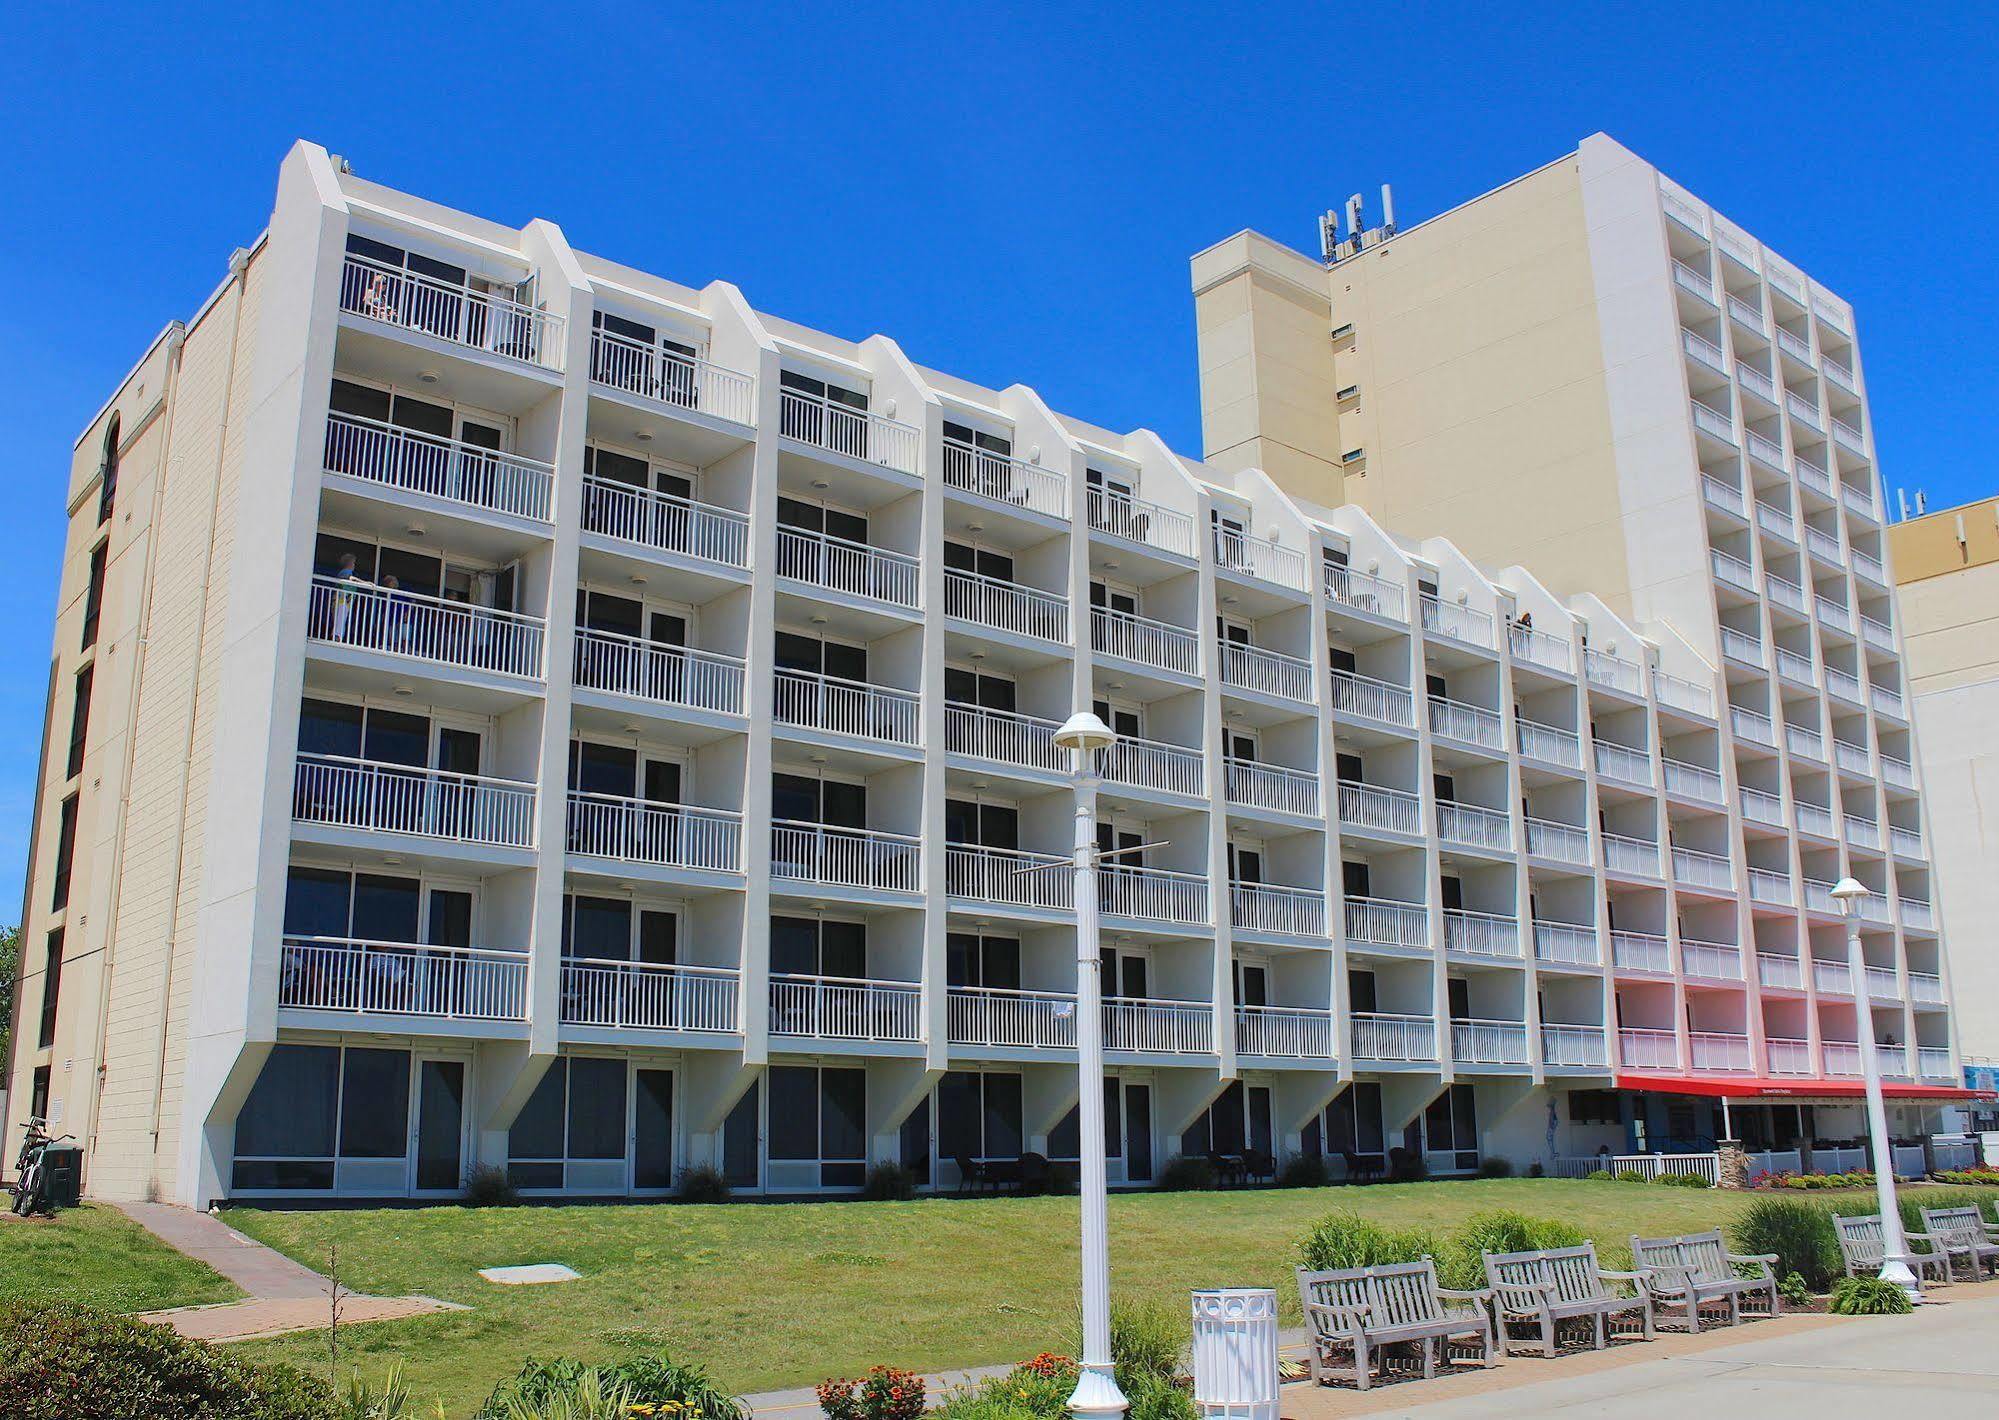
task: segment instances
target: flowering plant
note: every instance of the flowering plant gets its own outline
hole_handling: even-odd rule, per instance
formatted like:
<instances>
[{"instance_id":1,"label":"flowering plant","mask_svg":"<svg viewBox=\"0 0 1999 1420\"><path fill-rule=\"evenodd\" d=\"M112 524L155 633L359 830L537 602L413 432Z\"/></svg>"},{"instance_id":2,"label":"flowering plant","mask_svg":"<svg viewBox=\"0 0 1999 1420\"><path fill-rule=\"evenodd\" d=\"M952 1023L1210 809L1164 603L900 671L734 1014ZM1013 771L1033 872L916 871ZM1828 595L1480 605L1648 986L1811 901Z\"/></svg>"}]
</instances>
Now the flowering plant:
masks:
<instances>
[{"instance_id":1,"label":"flowering plant","mask_svg":"<svg viewBox=\"0 0 1999 1420\"><path fill-rule=\"evenodd\" d=\"M838 1378L825 1380L815 1389L819 1404L827 1420L919 1420L926 1408L926 1390L922 1378L911 1372L884 1365L876 1365L859 1382Z\"/></svg>"}]
</instances>

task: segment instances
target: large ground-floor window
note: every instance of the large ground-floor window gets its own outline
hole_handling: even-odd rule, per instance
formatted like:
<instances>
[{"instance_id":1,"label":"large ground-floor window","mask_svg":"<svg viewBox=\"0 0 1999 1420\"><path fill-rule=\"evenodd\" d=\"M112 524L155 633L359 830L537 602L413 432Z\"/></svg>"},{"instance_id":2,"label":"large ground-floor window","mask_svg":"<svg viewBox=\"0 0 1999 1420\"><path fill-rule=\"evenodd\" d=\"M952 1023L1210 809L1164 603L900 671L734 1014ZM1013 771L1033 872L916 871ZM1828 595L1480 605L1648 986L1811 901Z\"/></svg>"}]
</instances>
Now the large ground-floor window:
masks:
<instances>
[{"instance_id":1,"label":"large ground-floor window","mask_svg":"<svg viewBox=\"0 0 1999 1420\"><path fill-rule=\"evenodd\" d=\"M508 1174L515 1186L524 1190L592 1193L663 1192L673 1187L675 1174L674 1084L671 1070L638 1065L623 1057L577 1055L558 1058L543 1075L509 1131Z\"/></svg>"},{"instance_id":2,"label":"large ground-floor window","mask_svg":"<svg viewBox=\"0 0 1999 1420\"><path fill-rule=\"evenodd\" d=\"M866 1135L866 1072L864 1068L801 1066L773 1066L768 1070L766 1131L769 1168L767 1186L773 1190L859 1188L865 1180L867 1166Z\"/></svg>"},{"instance_id":3,"label":"large ground-floor window","mask_svg":"<svg viewBox=\"0 0 1999 1420\"><path fill-rule=\"evenodd\" d=\"M1231 1082L1181 1137L1181 1152L1188 1156L1238 1158L1254 1152L1274 1161L1271 1090L1265 1086L1247 1085L1239 1080Z\"/></svg>"},{"instance_id":4,"label":"large ground-floor window","mask_svg":"<svg viewBox=\"0 0 1999 1420\"><path fill-rule=\"evenodd\" d=\"M346 1045L281 1043L273 1048L237 1119L231 1180L232 1193L317 1192L380 1196L456 1191L463 1181L468 1062L395 1049Z\"/></svg>"}]
</instances>

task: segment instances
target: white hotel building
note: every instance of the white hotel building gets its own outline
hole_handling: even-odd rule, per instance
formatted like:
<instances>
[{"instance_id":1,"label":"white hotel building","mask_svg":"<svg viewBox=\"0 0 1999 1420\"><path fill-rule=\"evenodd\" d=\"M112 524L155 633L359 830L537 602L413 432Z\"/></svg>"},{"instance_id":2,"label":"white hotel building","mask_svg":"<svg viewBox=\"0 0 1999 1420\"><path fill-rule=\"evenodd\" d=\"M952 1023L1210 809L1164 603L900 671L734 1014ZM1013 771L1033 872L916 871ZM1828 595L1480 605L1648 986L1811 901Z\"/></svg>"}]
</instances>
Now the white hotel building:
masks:
<instances>
[{"instance_id":1,"label":"white hotel building","mask_svg":"<svg viewBox=\"0 0 1999 1420\"><path fill-rule=\"evenodd\" d=\"M1053 412L1027 387L988 390L914 364L885 336L853 344L754 310L725 282L696 290L574 250L549 222L513 230L368 183L304 142L284 159L271 225L193 321L168 327L77 444L30 884L11 1100L86 1141L89 1190L111 1197L449 1196L476 1163L505 1166L527 1192L665 1193L682 1167L712 1162L743 1192L851 1191L872 1160L901 1159L930 1187L957 1187L963 1162L1075 1157L1074 932L1065 855L1077 784L1049 736L1073 707L1091 703L1121 733L1095 794L1105 844L1136 847L1102 872L1111 1179L1141 1185L1174 1153L1420 1155L1438 1172L1499 1155L1518 1165L1713 1136L1707 1083L1781 1081L1824 1104L1811 1134L1852 1134L1856 1014L1869 1018L1904 1095L1941 1098L1956 1074L1942 947L1928 915L1916 789L1892 665L1873 470L1840 464L1843 503L1781 460L1766 476L1737 456L1802 414L1730 374L1714 267L1686 310L1694 398L1726 414L1733 482L1708 505L1718 626L1679 627L1377 523L1363 508L1233 460L1227 470ZM1842 425L1859 400L1851 350L1836 379L1831 317L1785 306L1769 297L1816 339L1811 419ZM1828 883L1847 870L1873 885L1865 983L1849 980Z\"/></svg>"}]
</instances>

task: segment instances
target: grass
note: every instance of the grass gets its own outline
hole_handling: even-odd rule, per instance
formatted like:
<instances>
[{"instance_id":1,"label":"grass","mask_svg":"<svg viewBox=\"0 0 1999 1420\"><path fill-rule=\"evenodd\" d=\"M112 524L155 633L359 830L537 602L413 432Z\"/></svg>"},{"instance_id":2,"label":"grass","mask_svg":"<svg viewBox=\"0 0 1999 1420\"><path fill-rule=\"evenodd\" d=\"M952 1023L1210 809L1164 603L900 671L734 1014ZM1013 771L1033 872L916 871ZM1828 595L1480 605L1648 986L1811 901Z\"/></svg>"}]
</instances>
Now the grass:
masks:
<instances>
[{"instance_id":1,"label":"grass","mask_svg":"<svg viewBox=\"0 0 1999 1420\"><path fill-rule=\"evenodd\" d=\"M742 1393L809 1384L881 1361L923 1371L1018 1360L1068 1340L1078 1260L1075 1200L987 1198L889 1203L603 1206L288 1212L231 1209L229 1224L321 1270L335 1245L346 1285L379 1295L417 1293L473 1305L474 1311L358 1327L342 1337L343 1356L373 1375L400 1357L419 1397L441 1396L453 1416L468 1413L527 1354L603 1359L627 1344L666 1349ZM1114 1287L1160 1299L1208 1285L1274 1285L1295 1325L1294 1248L1312 1221L1334 1207L1351 1207L1389 1228L1451 1227L1468 1212L1502 1207L1568 1221L1599 1241L1607 1266L1625 1265L1629 1234L1689 1231L1725 1224L1757 1196L1623 1183L1512 1179L1343 1188L1113 1196L1110 1209ZM506 1289L477 1278L481 1266L561 1261L584 1275L579 1283ZM324 1338L310 1335L243 1344L246 1355L323 1368Z\"/></svg>"},{"instance_id":2,"label":"grass","mask_svg":"<svg viewBox=\"0 0 1999 1420\"><path fill-rule=\"evenodd\" d=\"M206 1266L166 1246L118 1211L107 1206L87 1204L44 1220L8 1222L0 1226L0 1300L70 1300L121 1312L146 1311L178 1306L231 1301L243 1295L234 1285Z\"/></svg>"}]
</instances>

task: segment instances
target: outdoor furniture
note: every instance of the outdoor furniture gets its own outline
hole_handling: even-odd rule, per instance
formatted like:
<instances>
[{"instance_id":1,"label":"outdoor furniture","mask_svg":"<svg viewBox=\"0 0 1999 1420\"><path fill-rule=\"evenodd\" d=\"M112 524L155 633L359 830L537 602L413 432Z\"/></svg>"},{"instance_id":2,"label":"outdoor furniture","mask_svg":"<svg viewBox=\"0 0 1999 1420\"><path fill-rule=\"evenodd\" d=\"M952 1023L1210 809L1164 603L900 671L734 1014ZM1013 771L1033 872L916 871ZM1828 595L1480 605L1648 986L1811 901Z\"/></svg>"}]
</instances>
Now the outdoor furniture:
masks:
<instances>
[{"instance_id":1,"label":"outdoor furniture","mask_svg":"<svg viewBox=\"0 0 1999 1420\"><path fill-rule=\"evenodd\" d=\"M1434 1263L1428 1256L1417 1262L1333 1271L1296 1270L1306 1322L1310 1373L1314 1384L1324 1384L1344 1374L1360 1389L1367 1390L1384 1347L1412 1341L1421 1348L1424 1379L1434 1377L1440 1349L1449 1359L1455 1346L1459 1353L1474 1354L1482 1367L1493 1364L1494 1336L1487 1292L1443 1289L1437 1285Z\"/></svg>"},{"instance_id":2,"label":"outdoor furniture","mask_svg":"<svg viewBox=\"0 0 1999 1420\"><path fill-rule=\"evenodd\" d=\"M997 1190L997 1181L990 1169L983 1163L966 1156L954 1156L954 1162L958 1170L961 1193L972 1192L981 1187Z\"/></svg>"},{"instance_id":3,"label":"outdoor furniture","mask_svg":"<svg viewBox=\"0 0 1999 1420\"><path fill-rule=\"evenodd\" d=\"M1348 1181L1360 1182L1379 1177L1384 1169L1382 1155L1375 1153L1360 1153L1344 1149L1341 1153Z\"/></svg>"},{"instance_id":4,"label":"outdoor furniture","mask_svg":"<svg viewBox=\"0 0 1999 1420\"><path fill-rule=\"evenodd\" d=\"M1863 1215L1835 1215L1834 1220L1845 1273L1848 1277L1877 1275L1886 1258L1881 1214ZM1950 1282L1950 1260L1928 1234L1911 1233L1905 1235L1910 1242L1923 1242L1930 1245L1931 1251L1920 1253L1910 1252L1908 1261L1918 1272L1919 1280L1933 1271L1941 1284Z\"/></svg>"},{"instance_id":5,"label":"outdoor furniture","mask_svg":"<svg viewBox=\"0 0 1999 1420\"><path fill-rule=\"evenodd\" d=\"M1773 1266L1778 1260L1775 1255L1738 1255L1727 1252L1719 1229L1699 1234L1649 1239L1632 1236L1632 1256L1635 1267L1650 1274L1645 1284L1656 1309L1684 1308L1691 1332L1701 1331L1701 1307L1724 1303L1728 1310L1728 1324L1735 1325L1743 1319L1742 1299L1760 1294L1766 1307L1765 1316L1776 1316L1781 1312ZM1735 1269L1738 1264L1754 1267L1758 1275L1745 1277Z\"/></svg>"},{"instance_id":6,"label":"outdoor furniture","mask_svg":"<svg viewBox=\"0 0 1999 1420\"><path fill-rule=\"evenodd\" d=\"M1246 1179L1258 1181L1272 1180L1276 1177L1277 1167L1275 1157L1266 1151L1252 1149L1244 1152L1242 1166Z\"/></svg>"},{"instance_id":7,"label":"outdoor furniture","mask_svg":"<svg viewBox=\"0 0 1999 1420\"><path fill-rule=\"evenodd\" d=\"M1999 1274L1999 1230L1984 1223L1976 1205L1942 1209L1922 1209L1922 1216L1931 1245L1945 1256L1953 1273L1961 1259L1966 1265L1972 1280L1978 1281L1988 1264Z\"/></svg>"},{"instance_id":8,"label":"outdoor furniture","mask_svg":"<svg viewBox=\"0 0 1999 1420\"><path fill-rule=\"evenodd\" d=\"M1492 1294L1499 1344L1509 1352L1516 1348L1508 1323L1537 1326L1543 1355L1552 1358L1557 1355L1557 1330L1561 1322L1587 1318L1592 1323L1595 1350L1606 1349L1613 1320L1618 1317L1636 1317L1644 1340L1654 1337L1652 1300L1646 1272L1605 1271L1601 1268L1592 1242L1576 1246L1503 1254L1483 1253L1484 1268ZM1605 1284L1612 1281L1630 1284L1631 1296L1620 1295ZM1520 1339L1521 1346L1532 1346L1532 1336Z\"/></svg>"}]
</instances>

